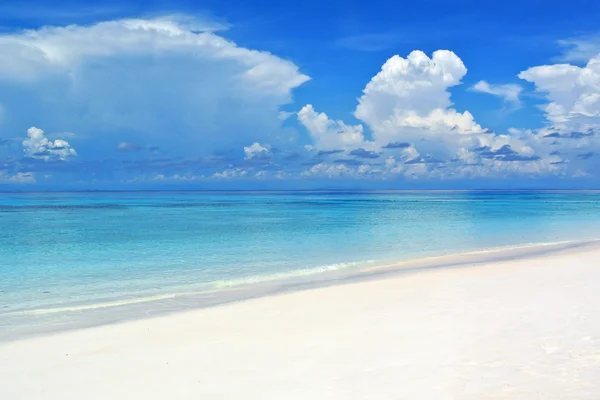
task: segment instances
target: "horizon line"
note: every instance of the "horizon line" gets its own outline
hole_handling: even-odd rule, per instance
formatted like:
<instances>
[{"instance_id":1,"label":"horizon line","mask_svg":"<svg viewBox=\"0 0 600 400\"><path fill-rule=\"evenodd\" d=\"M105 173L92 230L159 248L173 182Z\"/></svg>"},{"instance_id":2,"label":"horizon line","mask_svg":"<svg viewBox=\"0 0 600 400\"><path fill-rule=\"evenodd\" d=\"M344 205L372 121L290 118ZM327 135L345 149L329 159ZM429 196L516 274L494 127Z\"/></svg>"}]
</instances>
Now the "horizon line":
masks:
<instances>
[{"instance_id":1,"label":"horizon line","mask_svg":"<svg viewBox=\"0 0 600 400\"><path fill-rule=\"evenodd\" d=\"M91 189L69 190L0 190L0 193L104 193L149 192L567 192L584 191L589 192L600 191L600 188L553 188L543 189L539 188L483 189L380 189L344 189L339 188L335 189Z\"/></svg>"}]
</instances>

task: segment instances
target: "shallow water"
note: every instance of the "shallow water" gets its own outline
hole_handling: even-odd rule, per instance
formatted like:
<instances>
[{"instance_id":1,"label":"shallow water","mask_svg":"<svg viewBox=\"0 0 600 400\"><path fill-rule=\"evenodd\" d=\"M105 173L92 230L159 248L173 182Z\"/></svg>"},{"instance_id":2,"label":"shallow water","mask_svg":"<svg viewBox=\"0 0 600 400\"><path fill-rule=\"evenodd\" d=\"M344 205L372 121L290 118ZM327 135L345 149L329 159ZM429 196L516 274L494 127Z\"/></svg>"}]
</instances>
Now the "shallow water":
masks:
<instances>
[{"instance_id":1,"label":"shallow water","mask_svg":"<svg viewBox=\"0 0 600 400\"><path fill-rule=\"evenodd\" d=\"M103 302L130 300L181 293L218 290L240 284L354 268L439 254L502 246L600 237L600 192L569 192L187 192L27 193L0 193L0 315L27 310L80 307Z\"/></svg>"}]
</instances>

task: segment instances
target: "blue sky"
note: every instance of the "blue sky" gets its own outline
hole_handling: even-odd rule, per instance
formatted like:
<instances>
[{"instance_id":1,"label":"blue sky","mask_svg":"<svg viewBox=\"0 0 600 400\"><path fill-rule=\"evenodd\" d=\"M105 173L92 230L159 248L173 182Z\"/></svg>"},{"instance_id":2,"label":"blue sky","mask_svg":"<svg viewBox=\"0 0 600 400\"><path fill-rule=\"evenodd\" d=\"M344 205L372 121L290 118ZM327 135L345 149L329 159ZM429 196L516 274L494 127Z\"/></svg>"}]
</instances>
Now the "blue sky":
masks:
<instances>
[{"instance_id":1,"label":"blue sky","mask_svg":"<svg viewBox=\"0 0 600 400\"><path fill-rule=\"evenodd\" d=\"M392 1L340 2L212 1L51 2L27 1L0 4L0 187L11 190L193 188L208 189L417 188L598 188L600 181L600 35L597 26L600 8L594 1L548 2L423 1L407 4Z\"/></svg>"}]
</instances>

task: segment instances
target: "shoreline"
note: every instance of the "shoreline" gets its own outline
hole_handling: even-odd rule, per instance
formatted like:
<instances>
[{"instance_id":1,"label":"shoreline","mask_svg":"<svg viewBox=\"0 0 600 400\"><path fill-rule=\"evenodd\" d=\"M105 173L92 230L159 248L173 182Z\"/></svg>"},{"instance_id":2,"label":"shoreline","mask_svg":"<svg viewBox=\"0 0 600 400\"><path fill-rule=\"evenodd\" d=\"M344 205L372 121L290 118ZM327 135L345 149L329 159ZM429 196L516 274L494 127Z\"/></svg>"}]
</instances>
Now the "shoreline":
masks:
<instances>
[{"instance_id":1,"label":"shoreline","mask_svg":"<svg viewBox=\"0 0 600 400\"><path fill-rule=\"evenodd\" d=\"M299 400L308 398L356 400L368 398L455 399L597 399L600 395L600 312L598 308L600 276L600 242L529 247L511 252L502 251L491 254L493 261L482 261L486 253L425 262L411 268L384 268L362 276L327 281L322 286L309 285L209 307L192 309L81 329L76 329L0 343L0 378L0 398L21 399L98 399L113 398L176 399L199 398L222 399L242 398Z\"/></svg>"},{"instance_id":2,"label":"shoreline","mask_svg":"<svg viewBox=\"0 0 600 400\"><path fill-rule=\"evenodd\" d=\"M349 284L438 270L470 267L485 264L496 264L504 261L524 260L549 254L559 254L580 249L600 249L600 238L591 238L553 242L533 243L485 248L382 263L375 265L361 265L297 275L278 277L263 277L255 281L203 291L166 293L145 297L134 297L127 299L115 299L98 303L19 310L0 314L0 316L13 319L14 323L0 324L0 343L76 330L140 320L146 318L152 318L220 306L232 303L296 292ZM31 329L32 324L38 328Z\"/></svg>"}]
</instances>

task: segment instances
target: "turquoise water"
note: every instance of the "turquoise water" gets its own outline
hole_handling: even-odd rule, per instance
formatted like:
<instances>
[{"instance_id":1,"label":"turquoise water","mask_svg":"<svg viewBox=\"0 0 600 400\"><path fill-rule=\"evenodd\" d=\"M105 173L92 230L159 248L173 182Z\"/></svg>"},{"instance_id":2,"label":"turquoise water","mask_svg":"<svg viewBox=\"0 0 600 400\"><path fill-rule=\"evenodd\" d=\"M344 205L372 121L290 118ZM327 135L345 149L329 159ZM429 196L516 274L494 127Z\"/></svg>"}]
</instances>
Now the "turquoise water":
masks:
<instances>
[{"instance_id":1,"label":"turquoise water","mask_svg":"<svg viewBox=\"0 0 600 400\"><path fill-rule=\"evenodd\" d=\"M339 192L331 193L299 192L109 192L105 193L0 193L0 313L95 303L176 293L216 290L238 284L375 264L439 254L502 246L600 237L600 192Z\"/></svg>"}]
</instances>

